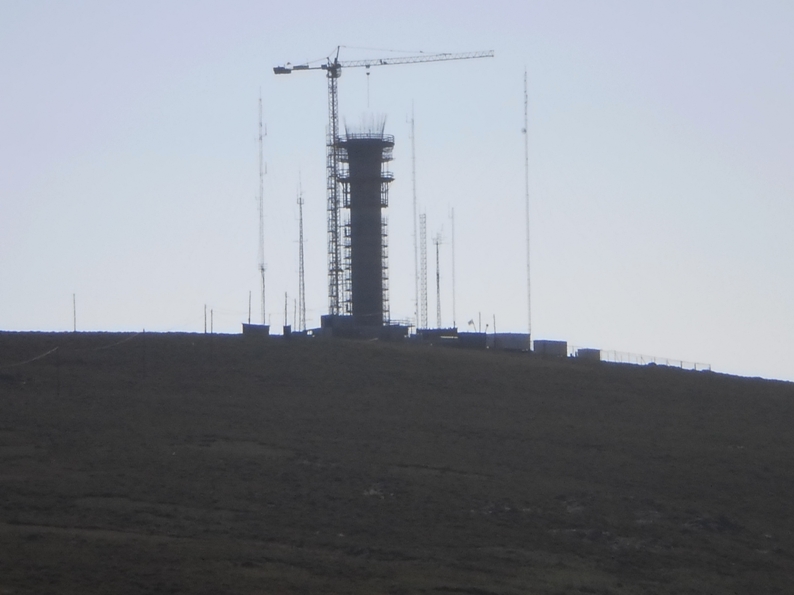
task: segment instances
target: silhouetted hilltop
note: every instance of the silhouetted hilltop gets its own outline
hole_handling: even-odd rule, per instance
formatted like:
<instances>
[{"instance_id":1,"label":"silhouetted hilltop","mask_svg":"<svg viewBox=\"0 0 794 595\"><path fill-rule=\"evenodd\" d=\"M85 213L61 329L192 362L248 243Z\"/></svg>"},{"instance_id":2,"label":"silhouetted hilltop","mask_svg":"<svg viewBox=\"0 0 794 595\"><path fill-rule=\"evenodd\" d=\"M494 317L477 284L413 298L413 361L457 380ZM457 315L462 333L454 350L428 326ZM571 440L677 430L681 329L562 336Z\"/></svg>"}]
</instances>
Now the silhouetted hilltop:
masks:
<instances>
[{"instance_id":1,"label":"silhouetted hilltop","mask_svg":"<svg viewBox=\"0 0 794 595\"><path fill-rule=\"evenodd\" d=\"M513 354L374 342L251 340L238 336L184 334L0 333L0 593L170 592L211 593L662 593L789 592L794 569L794 527L789 510L794 486L794 384L661 367L586 363Z\"/></svg>"}]
</instances>

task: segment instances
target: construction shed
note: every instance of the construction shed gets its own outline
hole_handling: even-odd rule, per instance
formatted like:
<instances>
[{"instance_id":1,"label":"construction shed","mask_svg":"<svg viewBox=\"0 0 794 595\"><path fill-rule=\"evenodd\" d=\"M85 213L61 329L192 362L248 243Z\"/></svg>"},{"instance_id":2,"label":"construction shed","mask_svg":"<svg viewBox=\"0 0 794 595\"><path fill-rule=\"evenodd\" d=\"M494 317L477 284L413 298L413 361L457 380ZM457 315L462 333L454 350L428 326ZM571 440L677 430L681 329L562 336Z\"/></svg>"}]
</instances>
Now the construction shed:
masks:
<instances>
[{"instance_id":1,"label":"construction shed","mask_svg":"<svg viewBox=\"0 0 794 595\"><path fill-rule=\"evenodd\" d=\"M576 350L576 358L582 360L586 361L601 362L601 350L592 348L581 348Z\"/></svg>"},{"instance_id":2,"label":"construction shed","mask_svg":"<svg viewBox=\"0 0 794 595\"><path fill-rule=\"evenodd\" d=\"M499 350L518 351L529 351L530 347L530 335L525 333L496 333L488 336L488 347Z\"/></svg>"},{"instance_id":3,"label":"construction shed","mask_svg":"<svg viewBox=\"0 0 794 595\"><path fill-rule=\"evenodd\" d=\"M539 355L558 357L567 357L568 354L566 341L544 340L535 340L533 352Z\"/></svg>"}]
</instances>

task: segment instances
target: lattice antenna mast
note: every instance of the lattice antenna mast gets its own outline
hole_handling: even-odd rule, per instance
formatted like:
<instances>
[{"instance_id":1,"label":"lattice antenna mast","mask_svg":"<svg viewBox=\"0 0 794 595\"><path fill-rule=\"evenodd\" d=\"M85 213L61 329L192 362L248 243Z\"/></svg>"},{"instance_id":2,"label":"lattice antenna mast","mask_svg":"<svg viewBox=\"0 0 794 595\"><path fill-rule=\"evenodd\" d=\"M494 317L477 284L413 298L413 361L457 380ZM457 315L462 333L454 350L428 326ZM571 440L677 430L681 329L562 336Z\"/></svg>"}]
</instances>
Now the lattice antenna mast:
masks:
<instances>
[{"instance_id":1,"label":"lattice antenna mast","mask_svg":"<svg viewBox=\"0 0 794 595\"><path fill-rule=\"evenodd\" d=\"M441 277L440 272L440 245L444 242L441 233L438 233L432 240L435 246L436 260L436 284L437 328L442 328L441 303L441 288L440 281Z\"/></svg>"},{"instance_id":2,"label":"lattice antenna mast","mask_svg":"<svg viewBox=\"0 0 794 595\"><path fill-rule=\"evenodd\" d=\"M299 209L299 279L298 314L298 330L302 331L306 331L306 315L305 292L305 276L304 253L304 237L303 214L303 207L304 203L301 180L299 175L299 181L297 202Z\"/></svg>"},{"instance_id":3,"label":"lattice antenna mast","mask_svg":"<svg viewBox=\"0 0 794 595\"><path fill-rule=\"evenodd\" d=\"M426 214L422 213L419 217L420 253L420 262L421 266L420 279L420 320L419 322L420 328L428 329L428 306L427 283L427 248L426 225Z\"/></svg>"},{"instance_id":4,"label":"lattice antenna mast","mask_svg":"<svg viewBox=\"0 0 794 595\"><path fill-rule=\"evenodd\" d=\"M418 329L420 323L419 274L419 255L417 221L417 201L416 178L416 162L415 139L415 124L413 103L410 123L411 125L411 153L412 175L413 213L413 238L414 242L415 288L415 318Z\"/></svg>"},{"instance_id":5,"label":"lattice antenna mast","mask_svg":"<svg viewBox=\"0 0 794 595\"><path fill-rule=\"evenodd\" d=\"M334 57L329 56L324 64L312 65L307 63L295 65L290 64L274 67L274 74L289 74L294 71L315 70L325 70L328 83L328 106L329 120L327 146L328 244L329 314L336 315L346 313L349 308L349 300L342 282L344 277L341 235L341 209L339 175L340 150L339 145L338 79L341 75L342 68L365 67L422 63L494 57L494 51L457 53L423 54L414 56L343 61L338 61L341 46L337 46Z\"/></svg>"},{"instance_id":6,"label":"lattice antenna mast","mask_svg":"<svg viewBox=\"0 0 794 595\"><path fill-rule=\"evenodd\" d=\"M524 78L524 125L523 132L524 136L525 162L525 213L526 235L526 263L527 285L527 324L529 341L531 346L532 323L531 314L531 287L530 264L530 223L529 180L528 128L528 85L527 72L525 67Z\"/></svg>"},{"instance_id":7,"label":"lattice antenna mast","mask_svg":"<svg viewBox=\"0 0 794 595\"><path fill-rule=\"evenodd\" d=\"M259 194L258 198L259 214L259 243L258 247L259 253L259 268L261 280L261 309L262 325L266 324L265 281L265 271L266 267L265 263L264 244L265 240L264 233L264 180L265 170L263 152L263 139L267 132L263 127L263 115L261 89L260 91L259 104L259 133L258 137L259 153Z\"/></svg>"}]
</instances>

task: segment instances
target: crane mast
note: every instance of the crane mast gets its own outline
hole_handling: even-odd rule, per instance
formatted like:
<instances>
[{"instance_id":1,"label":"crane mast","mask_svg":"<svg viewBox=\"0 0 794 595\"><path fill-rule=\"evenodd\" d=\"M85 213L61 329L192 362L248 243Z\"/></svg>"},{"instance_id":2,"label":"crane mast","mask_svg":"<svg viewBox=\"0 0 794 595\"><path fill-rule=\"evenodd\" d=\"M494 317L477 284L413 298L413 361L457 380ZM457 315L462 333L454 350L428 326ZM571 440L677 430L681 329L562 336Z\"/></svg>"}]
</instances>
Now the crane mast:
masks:
<instances>
[{"instance_id":1,"label":"crane mast","mask_svg":"<svg viewBox=\"0 0 794 595\"><path fill-rule=\"evenodd\" d=\"M329 124L327 143L327 173L328 249L329 315L343 315L342 276L342 248L339 234L341 219L341 213L339 179L339 150L338 146L339 130L338 101L338 79L341 73L338 67L327 68Z\"/></svg>"},{"instance_id":2,"label":"crane mast","mask_svg":"<svg viewBox=\"0 0 794 595\"><path fill-rule=\"evenodd\" d=\"M348 288L344 287L344 268L342 254L342 242L340 236L342 226L339 173L339 128L338 81L343 68L350 68L422 63L494 57L493 50L485 51L457 53L423 54L411 56L344 61L339 60L340 45L332 56L327 57L325 63L314 65L307 63L295 65L289 64L274 67L274 74L290 74L294 71L325 70L328 86L328 123L326 162L328 229L328 278L329 314L334 315L350 314L350 305Z\"/></svg>"}]
</instances>

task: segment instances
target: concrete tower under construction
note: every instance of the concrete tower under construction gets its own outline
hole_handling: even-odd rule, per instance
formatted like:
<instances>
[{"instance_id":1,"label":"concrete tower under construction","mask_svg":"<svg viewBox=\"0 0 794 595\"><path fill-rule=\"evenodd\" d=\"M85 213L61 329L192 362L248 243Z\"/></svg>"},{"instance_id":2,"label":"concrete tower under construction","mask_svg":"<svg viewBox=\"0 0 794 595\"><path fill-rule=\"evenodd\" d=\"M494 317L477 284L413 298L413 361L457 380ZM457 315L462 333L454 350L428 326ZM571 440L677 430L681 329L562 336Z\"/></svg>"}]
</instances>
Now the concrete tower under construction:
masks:
<instances>
[{"instance_id":1,"label":"concrete tower under construction","mask_svg":"<svg viewBox=\"0 0 794 595\"><path fill-rule=\"evenodd\" d=\"M344 294L350 301L349 311L354 325L360 327L382 326L389 323L387 244L387 220L381 211L388 206L388 187L394 176L388 169L388 163L392 158L394 139L392 135L384 135L382 124L359 132L348 132L338 140L340 168L340 180L343 190L343 205L349 212L344 224L343 237L344 258L343 269Z\"/></svg>"}]
</instances>

